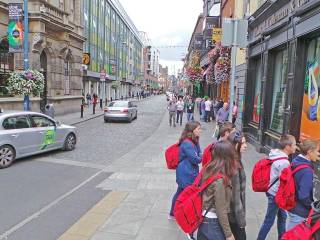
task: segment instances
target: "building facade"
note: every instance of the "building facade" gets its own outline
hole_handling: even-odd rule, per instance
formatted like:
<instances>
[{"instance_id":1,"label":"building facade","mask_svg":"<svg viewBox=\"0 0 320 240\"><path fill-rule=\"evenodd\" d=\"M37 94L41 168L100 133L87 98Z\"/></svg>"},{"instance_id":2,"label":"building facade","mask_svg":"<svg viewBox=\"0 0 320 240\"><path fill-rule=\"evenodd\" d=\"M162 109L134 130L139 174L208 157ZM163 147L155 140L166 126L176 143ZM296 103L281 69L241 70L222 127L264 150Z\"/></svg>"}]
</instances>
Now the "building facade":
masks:
<instances>
[{"instance_id":1,"label":"building facade","mask_svg":"<svg viewBox=\"0 0 320 240\"><path fill-rule=\"evenodd\" d=\"M307 138L320 139L320 100L319 96L320 74L320 2L316 0L279 0L275 1L267 1L250 17L249 28L248 67L246 89L244 123L244 130L252 141L262 152L275 147L281 134L289 133L301 140Z\"/></svg>"},{"instance_id":2,"label":"building facade","mask_svg":"<svg viewBox=\"0 0 320 240\"><path fill-rule=\"evenodd\" d=\"M101 98L105 98L109 100L123 98L127 97L135 93L141 84L143 67L142 63L143 45L137 29L118 0L83 0L84 30L85 34L88 38L84 47L84 52L90 54L90 64L84 66L84 75L83 82L85 94L90 93L91 95L94 93L98 94ZM105 84L101 79L106 81Z\"/></svg>"},{"instance_id":3,"label":"building facade","mask_svg":"<svg viewBox=\"0 0 320 240\"><path fill-rule=\"evenodd\" d=\"M31 110L38 111L44 108L45 103L53 103L57 114L61 114L69 112L79 111L82 97L82 62L83 44L85 40L83 36L83 28L81 22L81 0L75 0L71 1L63 0L50 0L46 1L36 0L29 0L29 63L30 69L41 71L45 75L46 87L41 97L35 96L31 98ZM8 1L0 1L0 44L1 48L0 53L0 105L5 109L12 109L23 110L23 101L22 96L9 96L5 87L5 83L9 73L13 71L23 70L23 53L8 53L8 40L7 35L8 13Z\"/></svg>"}]
</instances>

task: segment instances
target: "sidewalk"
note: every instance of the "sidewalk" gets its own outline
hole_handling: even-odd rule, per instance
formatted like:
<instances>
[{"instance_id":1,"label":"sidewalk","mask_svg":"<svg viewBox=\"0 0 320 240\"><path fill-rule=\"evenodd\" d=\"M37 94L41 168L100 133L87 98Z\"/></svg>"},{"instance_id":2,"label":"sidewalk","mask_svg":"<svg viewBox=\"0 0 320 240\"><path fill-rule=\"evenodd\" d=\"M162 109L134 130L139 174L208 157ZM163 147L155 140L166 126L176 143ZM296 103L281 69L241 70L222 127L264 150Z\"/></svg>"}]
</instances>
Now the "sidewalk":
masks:
<instances>
[{"instance_id":1,"label":"sidewalk","mask_svg":"<svg viewBox=\"0 0 320 240\"><path fill-rule=\"evenodd\" d=\"M139 146L110 165L104 170L113 174L96 187L111 191L105 198L95 206L66 232L59 240L66 240L77 239L85 240L89 239L94 240L123 240L127 239L144 240L181 240L186 239L185 234L180 230L175 221L167 219L172 197L176 190L175 176L175 172L167 169L165 164L164 153L165 149L170 145L176 142L182 132L182 127L170 128L168 125L168 118L167 113L161 124L156 132L149 138ZM266 197L262 194L252 193L250 182L252 167L255 161L259 159L262 155L255 152L253 147L249 146L248 150L243 159L247 174L248 187L247 188L247 233L248 239L255 239L260 226L263 219L266 206ZM211 137L213 130L214 123L202 123L203 132L201 138L201 144L202 150L212 139ZM277 239L274 233L268 236L269 240Z\"/></svg>"},{"instance_id":2,"label":"sidewalk","mask_svg":"<svg viewBox=\"0 0 320 240\"><path fill-rule=\"evenodd\" d=\"M79 109L79 112L71 113L68 114L55 116L55 120L57 120L62 123L65 124L71 125L75 125L89 120L103 116L104 113L103 108L101 109L99 104L97 104L95 114L93 114L93 108L92 103L88 109L87 105L84 109L83 118L81 118L81 114ZM149 96L148 98L140 99L134 98L126 99L129 101L134 101L136 102L146 100L150 98Z\"/></svg>"}]
</instances>

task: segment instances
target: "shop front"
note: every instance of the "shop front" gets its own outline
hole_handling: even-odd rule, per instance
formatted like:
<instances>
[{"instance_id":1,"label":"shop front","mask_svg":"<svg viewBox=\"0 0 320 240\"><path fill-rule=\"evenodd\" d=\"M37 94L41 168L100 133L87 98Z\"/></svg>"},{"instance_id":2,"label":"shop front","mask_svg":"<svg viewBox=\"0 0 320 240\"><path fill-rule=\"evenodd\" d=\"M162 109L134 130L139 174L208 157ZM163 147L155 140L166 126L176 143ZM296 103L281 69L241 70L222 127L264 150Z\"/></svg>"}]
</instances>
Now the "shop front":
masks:
<instances>
[{"instance_id":1,"label":"shop front","mask_svg":"<svg viewBox=\"0 0 320 240\"><path fill-rule=\"evenodd\" d=\"M281 135L287 133L294 135L298 141L307 138L320 139L320 100L319 96L320 72L320 2L316 0L290 0L281 0L270 4L265 4L254 13L249 24L249 40L247 70L247 77L245 95L244 130L250 139L260 150L265 152L276 146Z\"/></svg>"}]
</instances>

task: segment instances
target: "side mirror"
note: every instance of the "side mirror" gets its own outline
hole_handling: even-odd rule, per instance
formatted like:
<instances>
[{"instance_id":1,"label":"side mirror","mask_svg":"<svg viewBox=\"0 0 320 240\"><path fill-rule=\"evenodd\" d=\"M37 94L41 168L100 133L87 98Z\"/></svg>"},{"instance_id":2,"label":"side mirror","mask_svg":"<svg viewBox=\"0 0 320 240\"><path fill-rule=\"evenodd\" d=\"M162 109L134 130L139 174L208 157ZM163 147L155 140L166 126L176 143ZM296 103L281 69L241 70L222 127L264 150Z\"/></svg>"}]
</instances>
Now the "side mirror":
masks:
<instances>
[{"instance_id":1,"label":"side mirror","mask_svg":"<svg viewBox=\"0 0 320 240\"><path fill-rule=\"evenodd\" d=\"M61 126L61 123L58 121L56 121L56 126Z\"/></svg>"}]
</instances>

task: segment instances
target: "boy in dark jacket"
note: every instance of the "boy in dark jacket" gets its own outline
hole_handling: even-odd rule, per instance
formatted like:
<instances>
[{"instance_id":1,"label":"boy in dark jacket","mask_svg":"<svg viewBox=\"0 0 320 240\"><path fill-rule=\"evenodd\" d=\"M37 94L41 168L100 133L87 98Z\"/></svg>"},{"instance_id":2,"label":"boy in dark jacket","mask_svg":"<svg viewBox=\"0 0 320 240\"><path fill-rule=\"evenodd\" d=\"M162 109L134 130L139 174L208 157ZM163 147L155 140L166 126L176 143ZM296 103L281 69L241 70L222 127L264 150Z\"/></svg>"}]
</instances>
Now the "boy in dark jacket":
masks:
<instances>
[{"instance_id":1,"label":"boy in dark jacket","mask_svg":"<svg viewBox=\"0 0 320 240\"><path fill-rule=\"evenodd\" d=\"M300 146L301 153L293 160L292 165L292 170L301 165L309 166L300 170L294 174L295 185L296 189L296 205L293 209L288 212L287 227L286 225L287 231L291 229L295 226L299 224L308 217L309 211L311 210L311 206L314 200L313 197L313 189L314 185L313 180L313 176L314 172L312 162L319 161L319 142L314 140L310 140L306 139L308 140L304 140Z\"/></svg>"}]
</instances>

